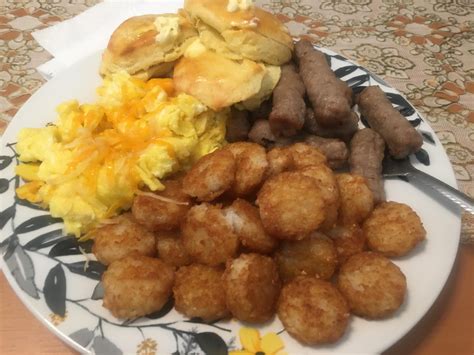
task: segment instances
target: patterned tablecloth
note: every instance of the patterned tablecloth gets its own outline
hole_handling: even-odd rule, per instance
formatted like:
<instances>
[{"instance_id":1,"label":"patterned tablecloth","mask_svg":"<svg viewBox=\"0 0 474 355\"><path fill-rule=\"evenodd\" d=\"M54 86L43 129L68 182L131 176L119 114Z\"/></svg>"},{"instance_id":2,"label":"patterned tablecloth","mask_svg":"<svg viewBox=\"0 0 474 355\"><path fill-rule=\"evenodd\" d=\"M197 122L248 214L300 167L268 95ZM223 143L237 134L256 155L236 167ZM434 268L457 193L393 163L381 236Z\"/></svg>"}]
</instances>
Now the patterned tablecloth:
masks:
<instances>
[{"instance_id":1,"label":"patterned tablecloth","mask_svg":"<svg viewBox=\"0 0 474 355\"><path fill-rule=\"evenodd\" d=\"M428 121L443 144L452 163L460 189L474 197L474 0L265 0L257 1L258 5L276 13L295 36L303 36L322 46L328 47L359 63L383 78L407 97ZM19 108L45 82L34 68L51 58L49 54L37 44L31 35L32 31L46 27L71 17L96 4L98 0L37 0L33 1L3 0L0 4L0 134L4 131ZM463 215L462 241L474 243L474 217Z\"/></svg>"}]
</instances>

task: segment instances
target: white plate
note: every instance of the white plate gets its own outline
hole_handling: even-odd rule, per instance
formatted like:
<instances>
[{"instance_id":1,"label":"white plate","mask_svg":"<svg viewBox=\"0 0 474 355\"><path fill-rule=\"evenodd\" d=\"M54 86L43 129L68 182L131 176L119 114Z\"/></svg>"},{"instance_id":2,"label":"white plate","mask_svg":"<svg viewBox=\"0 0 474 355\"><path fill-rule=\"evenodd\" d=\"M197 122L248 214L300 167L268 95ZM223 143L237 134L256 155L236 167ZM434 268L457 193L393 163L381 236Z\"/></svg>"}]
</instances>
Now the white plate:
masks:
<instances>
[{"instance_id":1,"label":"white plate","mask_svg":"<svg viewBox=\"0 0 474 355\"><path fill-rule=\"evenodd\" d=\"M173 310L154 315L155 319L143 318L130 323L114 318L102 305L99 281L102 268L93 262L87 271L83 272L84 256L79 253L75 239L60 236L61 223L52 219L47 212L25 206L14 199L14 186L22 182L13 173L17 162L14 152L14 144L18 131L23 127L40 127L55 120L55 107L64 100L77 99L81 102L92 102L95 98L95 88L101 83L98 74L100 55L96 54L79 62L47 83L32 96L16 115L2 138L0 165L0 181L1 203L0 213L2 264L4 272L13 289L28 308L61 339L79 351L113 354L117 353L134 353L141 349L157 350L160 354L182 352L193 345L195 350L215 354L220 350L241 348L237 331L244 325L236 321L221 322L211 325L188 321ZM377 353L386 349L406 334L428 310L437 297L446 281L455 259L460 233L460 216L417 188L401 180L386 181L387 199L407 203L418 212L427 230L427 241L406 257L395 260L406 276L408 284L408 296L400 310L392 318L372 322L353 316L344 338L332 346L303 347L284 331L279 334L285 345L285 351L292 354L363 353ZM325 49L334 71L353 87L380 85L390 96L393 103L411 120L419 121L418 128L432 138L432 142L425 141L423 148L426 154L418 158L425 161L429 157L430 165L423 165L413 156L413 163L422 170L452 185L456 185L452 168L442 146L431 129L399 94L380 79L369 75L366 70ZM269 331L280 332L284 328L276 318L272 323L259 328L262 336ZM65 312L65 317L53 316Z\"/></svg>"}]
</instances>

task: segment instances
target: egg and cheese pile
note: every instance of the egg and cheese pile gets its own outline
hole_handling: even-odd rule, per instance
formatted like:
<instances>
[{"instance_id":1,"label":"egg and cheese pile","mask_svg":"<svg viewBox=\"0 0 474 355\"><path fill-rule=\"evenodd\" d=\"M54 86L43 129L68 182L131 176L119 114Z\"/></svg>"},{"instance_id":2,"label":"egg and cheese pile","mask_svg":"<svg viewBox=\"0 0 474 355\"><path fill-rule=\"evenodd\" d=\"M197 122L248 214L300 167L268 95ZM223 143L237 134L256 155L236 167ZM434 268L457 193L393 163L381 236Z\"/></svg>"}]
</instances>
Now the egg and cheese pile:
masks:
<instances>
[{"instance_id":1,"label":"egg and cheese pile","mask_svg":"<svg viewBox=\"0 0 474 355\"><path fill-rule=\"evenodd\" d=\"M200 157L220 147L225 141L225 127L228 111L214 112L193 97L182 93L176 95L171 79L152 79L146 82L122 72L106 78L97 91L99 96L98 102L94 104L80 104L76 101L65 102L58 106L58 118L56 123L42 128L26 128L19 133L17 148L21 163L15 172L28 182L17 189L18 197L49 208L52 216L63 218L66 233L80 236L102 219L108 218L130 207L134 197L139 189L164 190L160 180L171 174L188 168Z\"/></svg>"}]
</instances>

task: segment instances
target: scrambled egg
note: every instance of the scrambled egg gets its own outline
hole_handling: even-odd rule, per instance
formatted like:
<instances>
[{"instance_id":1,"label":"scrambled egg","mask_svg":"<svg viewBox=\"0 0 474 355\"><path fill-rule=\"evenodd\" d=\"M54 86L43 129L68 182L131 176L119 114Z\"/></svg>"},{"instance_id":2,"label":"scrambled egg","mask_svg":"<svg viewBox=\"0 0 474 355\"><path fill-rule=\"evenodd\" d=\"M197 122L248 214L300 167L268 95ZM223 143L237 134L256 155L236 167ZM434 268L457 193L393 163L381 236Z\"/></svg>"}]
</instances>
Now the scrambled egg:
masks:
<instances>
[{"instance_id":1,"label":"scrambled egg","mask_svg":"<svg viewBox=\"0 0 474 355\"><path fill-rule=\"evenodd\" d=\"M152 79L146 82L132 77L125 73L118 73L105 80L98 89L99 101L94 104L80 104L76 101L65 102L57 107L58 117L56 124L40 128L28 128L20 131L17 146L21 163L15 172L28 182L17 189L18 197L49 208L52 216L64 218L65 232L79 236L88 230L101 219L109 218L130 207L137 189L147 188L153 191L165 189L160 180L173 173L187 169L199 158L225 144L225 124L229 111L214 112L193 97L182 93L176 95L171 79Z\"/></svg>"}]
</instances>

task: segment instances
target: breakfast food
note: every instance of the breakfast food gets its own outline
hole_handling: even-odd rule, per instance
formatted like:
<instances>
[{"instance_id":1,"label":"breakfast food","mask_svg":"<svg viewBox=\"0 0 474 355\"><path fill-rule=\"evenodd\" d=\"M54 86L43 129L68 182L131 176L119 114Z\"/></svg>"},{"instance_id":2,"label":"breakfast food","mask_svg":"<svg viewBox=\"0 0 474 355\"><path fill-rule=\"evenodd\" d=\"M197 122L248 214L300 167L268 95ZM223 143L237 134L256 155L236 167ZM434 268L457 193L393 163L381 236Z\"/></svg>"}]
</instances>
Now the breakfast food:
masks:
<instances>
[{"instance_id":1,"label":"breakfast food","mask_svg":"<svg viewBox=\"0 0 474 355\"><path fill-rule=\"evenodd\" d=\"M321 224L320 229L324 231L332 228L337 221L340 204L339 188L337 184L335 175L331 169L325 164L319 164L305 167L299 170L304 175L308 176L314 179L321 191L322 196L325 202L326 212L326 216L323 223Z\"/></svg>"},{"instance_id":2,"label":"breakfast food","mask_svg":"<svg viewBox=\"0 0 474 355\"><path fill-rule=\"evenodd\" d=\"M351 112L346 122L342 125L329 127L323 126L316 119L314 111L311 107L307 107L305 117L305 122L303 127L306 132L312 134L316 135L320 137L329 138L337 138L342 140L348 142L359 128L358 129L359 117L355 112L351 111Z\"/></svg>"},{"instance_id":3,"label":"breakfast food","mask_svg":"<svg viewBox=\"0 0 474 355\"><path fill-rule=\"evenodd\" d=\"M204 321L210 322L225 318L229 316L229 312L227 308L226 301L225 292L222 280L224 270L219 268L196 264L180 267L176 274L176 279L173 288L173 293L175 301L175 307L177 311L190 318L198 317Z\"/></svg>"},{"instance_id":4,"label":"breakfast food","mask_svg":"<svg viewBox=\"0 0 474 355\"><path fill-rule=\"evenodd\" d=\"M133 215L135 219L149 230L153 231L166 230L172 230L178 228L180 224L190 207L191 201L190 197L182 191L182 182L179 180L168 180L163 183L165 190L158 192L142 192L137 194L133 201L131 209Z\"/></svg>"},{"instance_id":5,"label":"breakfast food","mask_svg":"<svg viewBox=\"0 0 474 355\"><path fill-rule=\"evenodd\" d=\"M275 258L282 281L286 283L294 279L298 276L311 276L320 279L327 280L331 278L335 271L338 262L336 249L332 240L323 234L314 231L309 237L299 241L283 241L280 245L275 254Z\"/></svg>"},{"instance_id":6,"label":"breakfast food","mask_svg":"<svg viewBox=\"0 0 474 355\"><path fill-rule=\"evenodd\" d=\"M312 345L328 343L332 343L341 338L347 327L349 319L349 308L346 301L337 289L329 282L306 276L307 277L299 277L283 287L278 304L278 315L285 328L291 335L304 344Z\"/></svg>"},{"instance_id":7,"label":"breakfast food","mask_svg":"<svg viewBox=\"0 0 474 355\"><path fill-rule=\"evenodd\" d=\"M222 56L206 48L197 39L187 50L184 55L178 62L174 68L173 79L174 84L179 91L184 92L197 98L207 106L214 110L220 110L242 101L246 100L258 94L261 88L266 71L265 67L257 63L247 59L237 62Z\"/></svg>"},{"instance_id":8,"label":"breakfast food","mask_svg":"<svg viewBox=\"0 0 474 355\"><path fill-rule=\"evenodd\" d=\"M197 32L188 18L187 14L182 10L175 14L145 15L130 18L124 22L115 30L110 39L107 48L103 54L100 73L105 76L123 71L145 80L150 78L163 76L171 72L175 63L183 54L186 48L197 36Z\"/></svg>"},{"instance_id":9,"label":"breakfast food","mask_svg":"<svg viewBox=\"0 0 474 355\"><path fill-rule=\"evenodd\" d=\"M327 165L333 169L342 168L346 163L349 156L349 152L347 147L345 143L339 139L333 138L324 138L319 136L313 135L308 135L304 137L304 142L316 148L324 154L327 160Z\"/></svg>"},{"instance_id":10,"label":"breakfast food","mask_svg":"<svg viewBox=\"0 0 474 355\"><path fill-rule=\"evenodd\" d=\"M385 200L385 195L382 174L382 162L384 157L385 143L382 137L376 132L368 128L366 128L357 132L353 137L350 143L350 156L349 161L351 173L365 177L368 186L372 192L375 204Z\"/></svg>"},{"instance_id":11,"label":"breakfast food","mask_svg":"<svg viewBox=\"0 0 474 355\"><path fill-rule=\"evenodd\" d=\"M295 46L295 53L298 60L300 71L300 75L305 85L307 94L312 106L314 112L314 116L319 125L326 127L341 127L351 120L352 116L351 105L352 107L352 92L346 83L336 77L327 62L325 55L321 52L315 49L309 41L301 39Z\"/></svg>"},{"instance_id":12,"label":"breakfast food","mask_svg":"<svg viewBox=\"0 0 474 355\"><path fill-rule=\"evenodd\" d=\"M384 203L372 209L383 197L381 166L385 141L373 129L358 130L359 117L352 109L352 91L331 71L324 54L305 41L297 43L296 64L291 62L293 43L285 27L274 16L254 6L251 0L188 0L178 14L138 16L125 22L115 31L104 54L101 68L104 79L97 104L79 105L76 101L60 105L58 122L43 129L22 132L18 145L22 165L18 166L18 174L31 182L17 189L18 196L51 208L52 215L65 218L67 232L94 240L93 253L109 269L103 274L104 304L115 317L131 319L170 309L174 299L175 309L193 322L214 322L231 316L246 323L267 323L277 313L289 334L304 344L324 344L340 340L347 326L350 312L369 318L387 317L401 305L406 289L405 277L397 267L381 255L364 252L367 247L387 256L405 255L426 236L418 215L404 204ZM343 168L349 159L350 172L337 175L332 169ZM143 80L155 76L172 76Z\"/></svg>"},{"instance_id":13,"label":"breakfast food","mask_svg":"<svg viewBox=\"0 0 474 355\"><path fill-rule=\"evenodd\" d=\"M16 172L28 182L17 189L17 196L50 209L51 216L63 218L65 233L80 236L96 226L100 220L109 218L129 209L137 192L146 189L153 191L166 189L160 180L187 168L200 158L224 144L227 110L216 113L191 96L175 92L171 79L152 79L146 82L122 72L106 78L98 89L98 103L81 105L76 101L65 102L58 107L58 117L54 124L43 128L26 128L20 131L17 146L20 163Z\"/></svg>"},{"instance_id":14,"label":"breakfast food","mask_svg":"<svg viewBox=\"0 0 474 355\"><path fill-rule=\"evenodd\" d=\"M159 258L167 264L171 266L178 267L191 264L193 260L184 247L183 241L180 230L176 229L171 231L160 231L155 233L156 238L156 242L157 256Z\"/></svg>"},{"instance_id":15,"label":"breakfast food","mask_svg":"<svg viewBox=\"0 0 474 355\"><path fill-rule=\"evenodd\" d=\"M191 196L196 198L201 201L210 201L219 196L231 187L234 181L236 166L235 160L232 153L227 150L219 150L208 155L198 161L191 169L183 179L183 188L184 192Z\"/></svg>"},{"instance_id":16,"label":"breakfast food","mask_svg":"<svg viewBox=\"0 0 474 355\"><path fill-rule=\"evenodd\" d=\"M362 91L358 96L357 101L361 114L366 118L372 129L381 135L385 141L391 156L395 158L404 158L410 154L419 150L423 143L422 137L416 130L392 105L382 90L377 86L369 86Z\"/></svg>"},{"instance_id":17,"label":"breakfast food","mask_svg":"<svg viewBox=\"0 0 474 355\"><path fill-rule=\"evenodd\" d=\"M341 267L337 281L337 286L350 305L351 312L357 315L371 319L383 318L392 314L400 307L404 300L406 292L406 278L399 268L390 260L379 254L371 252L363 252L350 257Z\"/></svg>"},{"instance_id":18,"label":"breakfast food","mask_svg":"<svg viewBox=\"0 0 474 355\"><path fill-rule=\"evenodd\" d=\"M90 232L90 237L94 239L93 249L92 250L99 262L107 266L114 261L119 260L127 256L132 255L155 256L156 252L155 239L154 235L142 225L136 222L130 214L124 214L108 221Z\"/></svg>"},{"instance_id":19,"label":"breakfast food","mask_svg":"<svg viewBox=\"0 0 474 355\"><path fill-rule=\"evenodd\" d=\"M363 231L356 223L352 225L340 226L338 225L331 229L325 232L333 241L336 249L338 262L339 264L343 264L350 256L360 253L365 250L366 246L366 238Z\"/></svg>"},{"instance_id":20,"label":"breakfast food","mask_svg":"<svg viewBox=\"0 0 474 355\"><path fill-rule=\"evenodd\" d=\"M426 232L419 217L410 207L405 204L389 201L391 202L385 202L376 207L371 214L363 224L363 229L367 239L367 243L370 249L380 253L388 257L398 257L406 255L421 242L425 239Z\"/></svg>"},{"instance_id":21,"label":"breakfast food","mask_svg":"<svg viewBox=\"0 0 474 355\"><path fill-rule=\"evenodd\" d=\"M260 214L264 228L273 237L286 240L300 240L305 238L313 231L317 229L324 221L326 217L325 208L325 201L321 190L313 178L306 176L299 172L283 172L272 177L265 182L258 195L257 203L260 210Z\"/></svg>"},{"instance_id":22,"label":"breakfast food","mask_svg":"<svg viewBox=\"0 0 474 355\"><path fill-rule=\"evenodd\" d=\"M226 141L230 143L247 140L250 129L250 124L248 111L244 110L232 109L231 114L226 123Z\"/></svg>"},{"instance_id":23,"label":"breakfast food","mask_svg":"<svg viewBox=\"0 0 474 355\"><path fill-rule=\"evenodd\" d=\"M226 217L231 223L235 232L238 236L241 244L247 250L263 254L269 254L277 247L278 241L267 234L262 224L259 213L259 209L250 203L243 199L236 199L231 206L227 207L225 211Z\"/></svg>"},{"instance_id":24,"label":"breakfast food","mask_svg":"<svg viewBox=\"0 0 474 355\"><path fill-rule=\"evenodd\" d=\"M269 320L274 314L280 290L280 282L277 268L272 258L257 254L242 254L237 258L227 263L223 279L227 306L233 316L242 321L253 323L261 323Z\"/></svg>"},{"instance_id":25,"label":"breakfast food","mask_svg":"<svg viewBox=\"0 0 474 355\"><path fill-rule=\"evenodd\" d=\"M229 259L236 255L239 245L239 240L225 214L223 210L218 206L203 203L192 207L183 222L182 230L182 234L184 246L189 255L195 260L200 263L211 266L216 266L224 263Z\"/></svg>"},{"instance_id":26,"label":"breakfast food","mask_svg":"<svg viewBox=\"0 0 474 355\"><path fill-rule=\"evenodd\" d=\"M257 143L265 147L276 146L291 144L292 142L291 138L282 137L278 137L272 132L269 121L266 119L257 119L252 126L248 134L248 137L250 141Z\"/></svg>"},{"instance_id":27,"label":"breakfast food","mask_svg":"<svg viewBox=\"0 0 474 355\"><path fill-rule=\"evenodd\" d=\"M374 208L374 200L373 195L367 184L365 178L357 175L344 173L336 175L336 178L340 195L340 200L339 221L341 225L345 225L360 224L367 218Z\"/></svg>"},{"instance_id":28,"label":"breakfast food","mask_svg":"<svg viewBox=\"0 0 474 355\"><path fill-rule=\"evenodd\" d=\"M273 65L282 65L290 60L293 47L293 41L287 29L275 16L252 4L252 1L220 0L185 0L184 9L189 12L192 19L205 26L213 35L216 44L218 39L219 46L225 46L226 50L220 52L233 52L233 59L246 58L258 62L262 62ZM216 48L205 36L201 36L201 40L208 46Z\"/></svg>"},{"instance_id":29,"label":"breakfast food","mask_svg":"<svg viewBox=\"0 0 474 355\"><path fill-rule=\"evenodd\" d=\"M303 127L305 120L306 106L304 101L305 89L304 85L293 63L289 63L282 66L280 80L274 90L272 100L273 106L269 117L269 121L272 132L278 136L294 136Z\"/></svg>"},{"instance_id":30,"label":"breakfast food","mask_svg":"<svg viewBox=\"0 0 474 355\"><path fill-rule=\"evenodd\" d=\"M160 310L167 302L171 294L174 281L174 269L158 259L144 256L130 256L125 258L112 262L104 273L102 279L104 290L103 306L109 310L115 317L131 319L147 315Z\"/></svg>"},{"instance_id":31,"label":"breakfast food","mask_svg":"<svg viewBox=\"0 0 474 355\"><path fill-rule=\"evenodd\" d=\"M268 163L265 149L261 146L257 144L248 142L238 142L226 146L222 149L230 151L234 158L236 166L234 181L230 191L237 196L244 196L253 193L260 186L267 171Z\"/></svg>"}]
</instances>

